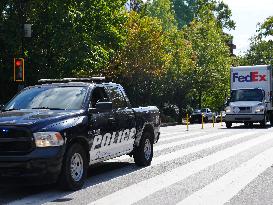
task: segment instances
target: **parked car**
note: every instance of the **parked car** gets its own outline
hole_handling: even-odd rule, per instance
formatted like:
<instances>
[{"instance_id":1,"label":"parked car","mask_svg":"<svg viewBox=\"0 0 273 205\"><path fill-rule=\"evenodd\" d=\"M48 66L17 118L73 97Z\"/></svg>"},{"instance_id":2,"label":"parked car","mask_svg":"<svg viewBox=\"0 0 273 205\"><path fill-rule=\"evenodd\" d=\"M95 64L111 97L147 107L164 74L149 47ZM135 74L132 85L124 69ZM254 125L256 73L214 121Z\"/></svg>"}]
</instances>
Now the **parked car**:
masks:
<instances>
[{"instance_id":1,"label":"parked car","mask_svg":"<svg viewBox=\"0 0 273 205\"><path fill-rule=\"evenodd\" d=\"M191 124L196 123L201 123L202 121L202 113L204 116L204 122L207 122L212 121L213 115L213 114L209 108L204 108L200 110L199 109L195 109L194 111L190 116L190 122Z\"/></svg>"},{"instance_id":2,"label":"parked car","mask_svg":"<svg viewBox=\"0 0 273 205\"><path fill-rule=\"evenodd\" d=\"M159 138L160 121L158 108L154 106L132 108L122 86L115 83L107 83L95 78L87 79L63 79L41 80L39 85L27 87L12 99L0 112L0 185L11 184L46 184L58 182L63 189L76 190L82 187L87 175L87 169L89 165L127 154L133 157L135 162L139 166L149 166L153 157L153 144L157 142Z\"/></svg>"},{"instance_id":3,"label":"parked car","mask_svg":"<svg viewBox=\"0 0 273 205\"><path fill-rule=\"evenodd\" d=\"M222 115L222 122L224 122L225 118L225 114L226 116L225 111L219 111L221 112L216 114L218 115L215 115L215 122L220 122L221 120L221 113Z\"/></svg>"}]
</instances>

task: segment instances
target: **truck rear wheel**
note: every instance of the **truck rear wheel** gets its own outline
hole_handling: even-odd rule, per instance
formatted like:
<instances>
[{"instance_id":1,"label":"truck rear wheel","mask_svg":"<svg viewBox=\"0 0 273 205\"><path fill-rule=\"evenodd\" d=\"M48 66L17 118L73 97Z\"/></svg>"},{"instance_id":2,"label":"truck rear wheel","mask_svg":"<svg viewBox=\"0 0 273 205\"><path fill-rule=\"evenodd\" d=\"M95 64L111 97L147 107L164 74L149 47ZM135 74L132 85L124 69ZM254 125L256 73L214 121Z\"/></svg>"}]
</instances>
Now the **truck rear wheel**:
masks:
<instances>
[{"instance_id":1,"label":"truck rear wheel","mask_svg":"<svg viewBox=\"0 0 273 205\"><path fill-rule=\"evenodd\" d=\"M226 122L225 121L226 125L227 128L231 128L232 126L232 122Z\"/></svg>"},{"instance_id":2,"label":"truck rear wheel","mask_svg":"<svg viewBox=\"0 0 273 205\"><path fill-rule=\"evenodd\" d=\"M151 163L153 156L153 146L152 135L151 133L146 131L147 132L144 132L140 141L140 143L138 147L136 147L136 148L133 155L136 165L141 166L149 166Z\"/></svg>"},{"instance_id":3,"label":"truck rear wheel","mask_svg":"<svg viewBox=\"0 0 273 205\"><path fill-rule=\"evenodd\" d=\"M266 115L264 115L264 119L260 122L260 126L264 128L265 126L266 128L266 121L267 123L266 119Z\"/></svg>"},{"instance_id":4,"label":"truck rear wheel","mask_svg":"<svg viewBox=\"0 0 273 205\"><path fill-rule=\"evenodd\" d=\"M273 126L273 113L271 112L270 111L269 117L270 125Z\"/></svg>"},{"instance_id":5,"label":"truck rear wheel","mask_svg":"<svg viewBox=\"0 0 273 205\"><path fill-rule=\"evenodd\" d=\"M81 189L83 185L87 175L87 166L88 168L87 160L87 156L85 152L83 147L79 144L74 144L70 147L69 147L65 155L64 155L62 171L60 175L59 182L59 184L62 189L69 190L77 190Z\"/></svg>"}]
</instances>

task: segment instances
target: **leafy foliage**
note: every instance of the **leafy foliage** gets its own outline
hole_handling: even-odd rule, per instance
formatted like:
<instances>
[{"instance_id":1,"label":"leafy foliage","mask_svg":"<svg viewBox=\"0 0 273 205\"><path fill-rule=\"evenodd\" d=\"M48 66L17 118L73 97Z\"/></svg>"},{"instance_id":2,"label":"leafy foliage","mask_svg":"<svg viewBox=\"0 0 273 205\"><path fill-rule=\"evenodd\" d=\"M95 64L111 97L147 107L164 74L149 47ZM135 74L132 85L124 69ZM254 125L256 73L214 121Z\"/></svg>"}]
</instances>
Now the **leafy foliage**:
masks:
<instances>
[{"instance_id":1,"label":"leafy foliage","mask_svg":"<svg viewBox=\"0 0 273 205\"><path fill-rule=\"evenodd\" d=\"M114 0L85 0L81 1L69 0L60 0L50 1L37 0L33 1L27 1L23 8L25 12L24 21L33 25L33 36L29 39L24 39L24 56L26 60L26 85L33 84L40 78L83 77L94 75L103 75L115 81L124 85L133 105L156 105L177 117L177 110L181 116L187 110L201 106L206 106L216 109L220 109L229 87L228 77L231 58L226 43L229 39L223 32L224 28L230 29L234 28L234 22L230 19L231 11L222 1L210 0L155 0L144 3L140 0ZM0 99L5 101L13 95L16 90L17 85L12 82L12 58L21 55L21 14L22 10L15 0L1 0L0 5L0 62L0 87ZM266 24L261 28L265 35L269 35L265 30L271 27ZM8 96L6 90L10 91Z\"/></svg>"},{"instance_id":2,"label":"leafy foliage","mask_svg":"<svg viewBox=\"0 0 273 205\"><path fill-rule=\"evenodd\" d=\"M181 28L184 26L189 24L194 18L198 17L198 14L203 7L207 7L213 12L216 17L217 23L223 28L229 29L234 29L235 27L235 23L231 18L231 11L227 5L221 0L173 0L175 14L178 22L179 28Z\"/></svg>"},{"instance_id":3,"label":"leafy foliage","mask_svg":"<svg viewBox=\"0 0 273 205\"><path fill-rule=\"evenodd\" d=\"M193 47L196 57L196 67L190 71L189 76L192 83L192 96L198 103L199 107L205 106L210 107L215 109L219 109L224 102L226 93L227 93L229 85L229 69L231 65L231 60L227 45L226 44L226 40L220 27L218 26L217 21L212 13L208 7L204 7L199 13L198 19L192 21L192 22L186 30L186 34L188 39L192 42Z\"/></svg>"},{"instance_id":4,"label":"leafy foliage","mask_svg":"<svg viewBox=\"0 0 273 205\"><path fill-rule=\"evenodd\" d=\"M258 34L252 38L250 44L250 48L246 53L244 56L239 56L236 63L240 65L262 65L269 64L273 65L273 52L272 54L273 48L273 42L272 38L273 34L273 17L268 17L265 21L265 22L261 24L258 30Z\"/></svg>"}]
</instances>

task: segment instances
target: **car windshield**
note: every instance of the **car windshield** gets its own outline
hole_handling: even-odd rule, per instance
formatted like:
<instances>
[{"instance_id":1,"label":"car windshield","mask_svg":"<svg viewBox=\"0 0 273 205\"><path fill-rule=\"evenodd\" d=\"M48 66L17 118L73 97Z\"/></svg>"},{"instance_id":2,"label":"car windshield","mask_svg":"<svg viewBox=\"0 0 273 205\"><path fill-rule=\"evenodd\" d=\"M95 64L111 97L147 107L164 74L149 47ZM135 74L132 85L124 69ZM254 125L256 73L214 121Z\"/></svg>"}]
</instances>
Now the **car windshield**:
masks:
<instances>
[{"instance_id":1,"label":"car windshield","mask_svg":"<svg viewBox=\"0 0 273 205\"><path fill-rule=\"evenodd\" d=\"M242 101L262 101L264 96L263 91L260 89L243 89L241 90L234 90L231 92L231 96L230 100L231 102Z\"/></svg>"},{"instance_id":2,"label":"car windshield","mask_svg":"<svg viewBox=\"0 0 273 205\"><path fill-rule=\"evenodd\" d=\"M206 112L206 109L201 109L201 112Z\"/></svg>"},{"instance_id":3,"label":"car windshield","mask_svg":"<svg viewBox=\"0 0 273 205\"><path fill-rule=\"evenodd\" d=\"M4 110L9 110L32 109L54 109L58 110L59 109L68 109L70 110L81 109L83 102L85 96L87 92L87 87L55 87L43 86L41 87L32 87L21 92L14 98L5 106Z\"/></svg>"}]
</instances>

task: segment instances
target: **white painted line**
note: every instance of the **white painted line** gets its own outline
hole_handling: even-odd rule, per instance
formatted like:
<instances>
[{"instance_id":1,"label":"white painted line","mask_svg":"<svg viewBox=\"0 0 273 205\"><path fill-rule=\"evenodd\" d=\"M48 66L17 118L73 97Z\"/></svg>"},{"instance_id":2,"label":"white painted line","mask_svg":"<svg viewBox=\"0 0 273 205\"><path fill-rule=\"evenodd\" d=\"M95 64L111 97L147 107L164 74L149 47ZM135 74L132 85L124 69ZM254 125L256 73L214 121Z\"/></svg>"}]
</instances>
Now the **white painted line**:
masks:
<instances>
[{"instance_id":1,"label":"white painted line","mask_svg":"<svg viewBox=\"0 0 273 205\"><path fill-rule=\"evenodd\" d=\"M183 139L182 137L183 140L177 142L173 142L160 145L156 145L154 148L154 151L158 151L174 147L175 146L182 145L191 142L197 141L199 140L212 138L220 135L227 134L224 132L221 132L217 133L211 134L200 136L202 137L198 137L187 139ZM132 158L127 155L125 155L112 159L106 161L108 162L116 162L128 160ZM232 137L228 136L229 140L232 140ZM251 135L254 133L248 133Z\"/></svg>"},{"instance_id":2,"label":"white painted line","mask_svg":"<svg viewBox=\"0 0 273 205\"><path fill-rule=\"evenodd\" d=\"M249 141L242 143L236 145L220 151L213 154L200 159L196 160L172 170L143 181L120 190L98 200L90 203L87 205L94 205L107 204L111 203L112 205L127 204L132 204L158 191L174 184L192 175L197 173L206 168L217 163L235 155L252 147L268 141L269 140L273 140L273 135L266 134L259 137Z\"/></svg>"},{"instance_id":3,"label":"white painted line","mask_svg":"<svg viewBox=\"0 0 273 205\"><path fill-rule=\"evenodd\" d=\"M159 138L159 142L161 143L162 142L168 141L176 139L181 139L192 136L199 135L203 132L193 132L191 133L178 133L170 135L172 137L166 137L164 136ZM205 134L204 132L203 134Z\"/></svg>"},{"instance_id":4,"label":"white painted line","mask_svg":"<svg viewBox=\"0 0 273 205\"><path fill-rule=\"evenodd\" d=\"M188 139L184 139L176 142L166 143L167 144L158 145L154 147L154 151L158 151L162 150L176 146L182 145L185 144L192 142L193 142L205 139L209 139L220 135L224 135L228 133L226 132L220 132L216 133L210 134L199 136L201 137L196 137ZM181 140L181 135L180 138Z\"/></svg>"},{"instance_id":5,"label":"white painted line","mask_svg":"<svg viewBox=\"0 0 273 205\"><path fill-rule=\"evenodd\" d=\"M161 164L161 163L169 161L194 153L210 148L229 142L243 138L247 136L253 135L257 133L259 133L259 131L254 131L250 132L242 133L230 136L227 136L223 138L219 139L206 143L190 147L176 151L164 155L160 155L160 156L153 159L152 164L153 165Z\"/></svg>"},{"instance_id":6,"label":"white painted line","mask_svg":"<svg viewBox=\"0 0 273 205\"><path fill-rule=\"evenodd\" d=\"M160 155L159 157L153 158L152 165L155 165L170 161L190 154L195 153L202 150L216 146L229 142L248 136L253 135L261 132L256 130L256 131L247 132L224 137L224 138L219 139L206 143L201 144L199 145L193 146L183 149L176 151L174 151L164 155ZM108 160L108 162L116 162L120 161L129 160L130 158L129 156L125 155L123 155L123 156L116 158ZM173 143L169 143L163 148L165 149L173 147ZM160 150L160 148L157 150L157 146L156 148L155 146L154 151ZM177 145L180 142L176 142ZM172 144L170 145L168 147L168 144Z\"/></svg>"},{"instance_id":7,"label":"white painted line","mask_svg":"<svg viewBox=\"0 0 273 205\"><path fill-rule=\"evenodd\" d=\"M229 172L217 180L191 195L179 203L177 205L200 205L205 203L212 205L221 205L227 202L259 175L263 172L273 164L273 158L272 160L273 152L273 148L271 148L258 155L246 162L242 164L237 168Z\"/></svg>"}]
</instances>

